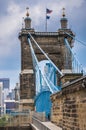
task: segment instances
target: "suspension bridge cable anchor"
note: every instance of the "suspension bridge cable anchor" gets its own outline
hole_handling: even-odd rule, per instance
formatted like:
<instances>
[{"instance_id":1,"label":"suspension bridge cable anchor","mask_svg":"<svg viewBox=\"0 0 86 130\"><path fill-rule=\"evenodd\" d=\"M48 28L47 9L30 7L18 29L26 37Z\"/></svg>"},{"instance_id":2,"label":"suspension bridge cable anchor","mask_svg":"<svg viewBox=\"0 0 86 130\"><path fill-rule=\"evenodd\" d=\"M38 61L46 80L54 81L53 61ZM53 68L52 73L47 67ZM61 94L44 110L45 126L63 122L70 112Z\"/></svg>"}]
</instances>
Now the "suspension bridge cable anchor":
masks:
<instances>
[{"instance_id":1,"label":"suspension bridge cable anchor","mask_svg":"<svg viewBox=\"0 0 86 130\"><path fill-rule=\"evenodd\" d=\"M29 40L31 36L30 35L29 33L28 36Z\"/></svg>"}]
</instances>

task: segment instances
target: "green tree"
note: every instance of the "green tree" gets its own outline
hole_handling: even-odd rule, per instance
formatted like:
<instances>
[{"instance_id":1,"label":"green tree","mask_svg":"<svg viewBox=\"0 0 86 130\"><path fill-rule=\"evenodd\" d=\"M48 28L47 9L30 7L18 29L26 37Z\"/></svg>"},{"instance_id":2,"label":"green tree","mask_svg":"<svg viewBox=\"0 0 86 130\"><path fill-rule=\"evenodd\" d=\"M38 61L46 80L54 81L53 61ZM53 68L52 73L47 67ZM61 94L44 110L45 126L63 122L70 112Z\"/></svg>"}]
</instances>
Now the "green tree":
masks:
<instances>
[{"instance_id":1,"label":"green tree","mask_svg":"<svg viewBox=\"0 0 86 130\"><path fill-rule=\"evenodd\" d=\"M6 116L4 116L0 118L0 126L5 126L7 124L7 120Z\"/></svg>"}]
</instances>

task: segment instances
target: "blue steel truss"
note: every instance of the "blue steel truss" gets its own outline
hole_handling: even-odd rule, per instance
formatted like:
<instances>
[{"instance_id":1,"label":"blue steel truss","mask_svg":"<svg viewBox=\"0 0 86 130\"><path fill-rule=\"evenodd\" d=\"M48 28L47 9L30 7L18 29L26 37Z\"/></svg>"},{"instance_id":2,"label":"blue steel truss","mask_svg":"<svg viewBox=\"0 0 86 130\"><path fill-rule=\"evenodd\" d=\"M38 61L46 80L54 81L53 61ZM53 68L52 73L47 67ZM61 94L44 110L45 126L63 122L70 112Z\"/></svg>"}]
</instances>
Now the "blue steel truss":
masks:
<instances>
[{"instance_id":1,"label":"blue steel truss","mask_svg":"<svg viewBox=\"0 0 86 130\"><path fill-rule=\"evenodd\" d=\"M51 60L47 55L41 48L29 32L28 42L31 50L32 59L33 61L33 65L35 74L36 84L35 82L36 86L36 94L35 101L36 111L39 112L44 112L46 113L46 117L49 117L50 116L52 103L51 104L50 96L52 93L59 92L61 90L61 86L57 86L57 79L56 81L57 77L56 72L58 72L61 77L63 75L61 71L58 68ZM37 58L32 45L33 43L35 44L47 59L48 60L43 61L45 62L44 68L41 68L40 63ZM33 42L30 41L34 40L33 41ZM44 70L45 68L45 72ZM37 88L38 86L38 90Z\"/></svg>"},{"instance_id":2,"label":"blue steel truss","mask_svg":"<svg viewBox=\"0 0 86 130\"><path fill-rule=\"evenodd\" d=\"M31 51L33 63L34 70L37 71L38 68L38 70L40 74L40 75L46 83L46 84L49 89L51 93L54 93L61 90L62 89L58 86L55 86L55 85L51 80L53 70L56 70L54 72L58 71L58 72L62 77L62 73L50 59L47 55L40 47L32 36L33 35L29 34L30 37L28 39L29 44ZM39 62L36 56L33 48L32 45L30 38L33 38L32 39L36 45L38 47L48 60L50 65L51 65L51 73L48 74L50 75L46 75L44 74L42 69L40 68L39 63ZM42 85L40 84L41 85L40 87L40 89Z\"/></svg>"}]
</instances>

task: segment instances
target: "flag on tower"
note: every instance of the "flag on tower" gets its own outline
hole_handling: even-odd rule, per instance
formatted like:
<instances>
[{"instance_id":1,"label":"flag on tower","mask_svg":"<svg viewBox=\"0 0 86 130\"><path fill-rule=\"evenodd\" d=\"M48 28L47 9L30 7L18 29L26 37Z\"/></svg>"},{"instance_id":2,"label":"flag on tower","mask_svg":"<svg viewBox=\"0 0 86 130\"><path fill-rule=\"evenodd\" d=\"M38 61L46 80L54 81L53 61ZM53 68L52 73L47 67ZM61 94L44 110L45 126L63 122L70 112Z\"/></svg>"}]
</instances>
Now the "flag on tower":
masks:
<instances>
[{"instance_id":1,"label":"flag on tower","mask_svg":"<svg viewBox=\"0 0 86 130\"><path fill-rule=\"evenodd\" d=\"M49 13L50 15L52 13L52 9L51 11L50 9L46 8L46 19L50 19Z\"/></svg>"},{"instance_id":2,"label":"flag on tower","mask_svg":"<svg viewBox=\"0 0 86 130\"><path fill-rule=\"evenodd\" d=\"M50 19L50 16L46 15L46 19Z\"/></svg>"},{"instance_id":3,"label":"flag on tower","mask_svg":"<svg viewBox=\"0 0 86 130\"><path fill-rule=\"evenodd\" d=\"M47 8L46 9L46 14L48 14L52 13L52 10L51 10Z\"/></svg>"},{"instance_id":4,"label":"flag on tower","mask_svg":"<svg viewBox=\"0 0 86 130\"><path fill-rule=\"evenodd\" d=\"M47 19L50 19L50 15L48 15L52 13L52 10L47 8L46 9L46 20L45 29L47 33Z\"/></svg>"}]
</instances>

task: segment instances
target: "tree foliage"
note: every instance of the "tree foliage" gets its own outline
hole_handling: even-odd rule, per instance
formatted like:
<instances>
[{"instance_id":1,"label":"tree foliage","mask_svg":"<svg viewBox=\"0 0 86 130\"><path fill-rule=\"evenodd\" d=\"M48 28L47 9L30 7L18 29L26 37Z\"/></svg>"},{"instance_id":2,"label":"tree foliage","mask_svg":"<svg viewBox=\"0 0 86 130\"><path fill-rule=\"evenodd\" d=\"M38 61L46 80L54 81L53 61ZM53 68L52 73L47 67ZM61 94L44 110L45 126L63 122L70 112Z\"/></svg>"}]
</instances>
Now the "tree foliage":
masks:
<instances>
[{"instance_id":1,"label":"tree foliage","mask_svg":"<svg viewBox=\"0 0 86 130\"><path fill-rule=\"evenodd\" d=\"M1 118L0 116L0 126L5 126L7 123L7 117L6 116L2 116Z\"/></svg>"}]
</instances>

